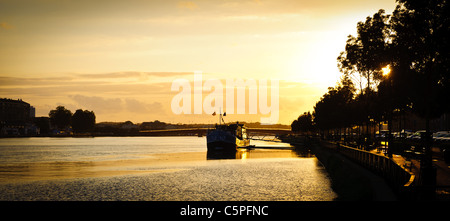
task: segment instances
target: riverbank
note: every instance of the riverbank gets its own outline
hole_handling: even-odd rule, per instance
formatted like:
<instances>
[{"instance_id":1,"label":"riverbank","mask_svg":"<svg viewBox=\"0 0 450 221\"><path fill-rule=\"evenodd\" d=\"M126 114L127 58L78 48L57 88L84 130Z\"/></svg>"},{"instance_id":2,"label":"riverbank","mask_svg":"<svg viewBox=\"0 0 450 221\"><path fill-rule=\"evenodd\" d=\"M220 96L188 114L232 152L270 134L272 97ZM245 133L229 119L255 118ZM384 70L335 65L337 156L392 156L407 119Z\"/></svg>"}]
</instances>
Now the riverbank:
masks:
<instances>
[{"instance_id":1,"label":"riverbank","mask_svg":"<svg viewBox=\"0 0 450 221\"><path fill-rule=\"evenodd\" d=\"M280 138L285 142L292 144L290 145L309 148L316 157L323 165L326 169L332 180L332 186L339 196L336 200L347 201L394 201L398 200L398 197L385 181L383 178L375 174L354 162L332 149L327 147L325 143L319 140L313 140L307 137L288 136Z\"/></svg>"},{"instance_id":2,"label":"riverbank","mask_svg":"<svg viewBox=\"0 0 450 221\"><path fill-rule=\"evenodd\" d=\"M392 190L384 180L370 171L351 161L345 157L338 153L325 147L323 143L311 142L310 149L324 166L331 177L333 182L332 183L333 189L337 192L340 197L336 200L353 201L367 200L376 201L391 201L398 200L398 198Z\"/></svg>"},{"instance_id":3,"label":"riverbank","mask_svg":"<svg viewBox=\"0 0 450 221\"><path fill-rule=\"evenodd\" d=\"M400 200L406 200L410 201L423 200L449 201L450 197L449 187L450 175L450 167L445 161L442 151L438 148L432 148L432 152L433 166L436 171L436 185L431 187L434 189L426 188L422 184L420 159L414 158L408 155L393 154L388 158L383 150L378 148L368 151L363 150L331 142L323 141L300 136L288 136L282 140L304 146L305 145L310 146L317 151L321 152L329 152L336 156L321 160L333 176L334 167L342 167L341 164L354 163L371 173L385 180ZM365 179L361 179L355 178L364 185ZM342 160L335 160L340 156ZM337 176L334 178L341 179L341 177ZM320 142L320 148L316 147ZM320 159L320 154L316 156Z\"/></svg>"}]
</instances>

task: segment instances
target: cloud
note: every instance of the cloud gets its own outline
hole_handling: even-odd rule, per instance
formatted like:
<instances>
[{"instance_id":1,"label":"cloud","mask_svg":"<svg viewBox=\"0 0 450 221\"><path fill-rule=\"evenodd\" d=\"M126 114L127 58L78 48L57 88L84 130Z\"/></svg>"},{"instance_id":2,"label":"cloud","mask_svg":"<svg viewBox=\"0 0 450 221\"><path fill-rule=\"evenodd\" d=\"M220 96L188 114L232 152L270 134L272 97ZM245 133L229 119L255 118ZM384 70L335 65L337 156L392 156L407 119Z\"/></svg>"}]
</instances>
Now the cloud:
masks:
<instances>
[{"instance_id":1,"label":"cloud","mask_svg":"<svg viewBox=\"0 0 450 221\"><path fill-rule=\"evenodd\" d=\"M93 92L94 93L106 91L112 92L143 91L151 91L151 93L158 93L168 87L170 91L170 83L173 79L172 78L179 76L193 76L193 72L150 72L128 71L122 72L98 73L81 74L79 73L62 73L57 76L41 76L37 77L33 76L24 77L20 77L0 75L0 90L7 90L20 89L24 92L32 90L34 94L37 89L41 91L53 91L50 93L61 93L79 91ZM159 82L144 82L154 77L161 78ZM130 81L125 81L126 78Z\"/></svg>"},{"instance_id":2,"label":"cloud","mask_svg":"<svg viewBox=\"0 0 450 221\"><path fill-rule=\"evenodd\" d=\"M95 79L116 78L129 78L140 77L140 72L112 72L110 73L99 73L83 74L79 74L76 76L83 78Z\"/></svg>"},{"instance_id":3,"label":"cloud","mask_svg":"<svg viewBox=\"0 0 450 221\"><path fill-rule=\"evenodd\" d=\"M159 77L171 77L176 76L191 75L194 73L192 72L149 72L129 71L125 71L121 72L99 73L81 74L77 74L77 76L82 78L97 79L107 79L126 78L138 78Z\"/></svg>"},{"instance_id":4,"label":"cloud","mask_svg":"<svg viewBox=\"0 0 450 221\"><path fill-rule=\"evenodd\" d=\"M139 114L156 115L165 114L162 103L158 102L148 103L143 102L134 98L107 98L96 96L86 96L78 94L76 95L69 95L70 98L76 102L79 106L79 108L91 110L97 113L103 114L112 113L116 113L124 111Z\"/></svg>"},{"instance_id":5,"label":"cloud","mask_svg":"<svg viewBox=\"0 0 450 221\"><path fill-rule=\"evenodd\" d=\"M28 86L26 87L33 86L40 86L45 85L43 86L52 85L64 85L77 83L72 81L74 79L73 78L69 76L59 77L18 77L0 76L0 86Z\"/></svg>"},{"instance_id":6,"label":"cloud","mask_svg":"<svg viewBox=\"0 0 450 221\"><path fill-rule=\"evenodd\" d=\"M132 98L128 98L124 99L125 103L125 107L128 111L136 113L142 113L155 114L159 114L164 113L162 104L159 102L154 102L150 104L145 103Z\"/></svg>"},{"instance_id":7,"label":"cloud","mask_svg":"<svg viewBox=\"0 0 450 221\"><path fill-rule=\"evenodd\" d=\"M180 8L185 8L191 10L197 9L198 7L199 6L195 3L191 1L181 1L177 3L177 7Z\"/></svg>"},{"instance_id":8,"label":"cloud","mask_svg":"<svg viewBox=\"0 0 450 221\"><path fill-rule=\"evenodd\" d=\"M6 29L7 30L13 28L13 26L6 22L0 22L0 29Z\"/></svg>"},{"instance_id":9,"label":"cloud","mask_svg":"<svg viewBox=\"0 0 450 221\"><path fill-rule=\"evenodd\" d=\"M117 112L122 110L122 100L118 98L104 98L96 96L87 96L76 94L78 95L69 95L69 97L81 106L86 109L92 110L97 113L113 112Z\"/></svg>"}]
</instances>

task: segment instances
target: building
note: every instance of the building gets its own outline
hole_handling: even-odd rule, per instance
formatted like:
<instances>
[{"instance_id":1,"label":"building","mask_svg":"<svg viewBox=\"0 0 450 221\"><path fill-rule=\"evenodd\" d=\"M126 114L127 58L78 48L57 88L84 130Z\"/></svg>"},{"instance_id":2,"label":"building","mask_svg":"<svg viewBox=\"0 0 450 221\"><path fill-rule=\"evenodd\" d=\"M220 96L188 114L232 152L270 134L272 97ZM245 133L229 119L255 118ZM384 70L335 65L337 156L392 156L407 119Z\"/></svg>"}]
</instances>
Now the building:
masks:
<instances>
[{"instance_id":1,"label":"building","mask_svg":"<svg viewBox=\"0 0 450 221\"><path fill-rule=\"evenodd\" d=\"M12 124L29 122L31 120L30 113L31 108L30 104L27 103L21 100L22 99L17 100L2 98L0 100L0 121L5 123L6 124Z\"/></svg>"},{"instance_id":2,"label":"building","mask_svg":"<svg viewBox=\"0 0 450 221\"><path fill-rule=\"evenodd\" d=\"M31 119L35 118L36 112L35 107L31 106L30 107L30 113L29 111L30 117Z\"/></svg>"},{"instance_id":3,"label":"building","mask_svg":"<svg viewBox=\"0 0 450 221\"><path fill-rule=\"evenodd\" d=\"M28 134L29 128L33 125L31 125L33 118L30 116L34 115L34 108L31 108L30 104L19 99L17 100L4 98L0 98L0 135L24 135ZM30 111L33 110L33 113Z\"/></svg>"}]
</instances>

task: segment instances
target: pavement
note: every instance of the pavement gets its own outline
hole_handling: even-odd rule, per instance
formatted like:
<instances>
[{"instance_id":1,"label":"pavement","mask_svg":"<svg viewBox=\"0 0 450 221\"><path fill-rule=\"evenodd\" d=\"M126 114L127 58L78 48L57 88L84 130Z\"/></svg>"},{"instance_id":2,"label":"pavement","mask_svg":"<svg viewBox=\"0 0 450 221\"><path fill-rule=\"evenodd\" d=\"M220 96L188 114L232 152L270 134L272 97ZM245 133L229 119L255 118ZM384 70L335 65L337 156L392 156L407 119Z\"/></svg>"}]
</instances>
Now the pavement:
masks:
<instances>
[{"instance_id":1,"label":"pavement","mask_svg":"<svg viewBox=\"0 0 450 221\"><path fill-rule=\"evenodd\" d=\"M450 165L445 163L443 154L439 148L432 147L432 158L433 164L436 168L436 189L437 199L444 200L450 200ZM407 169L415 175L417 180L419 179L420 161L416 159L411 158L400 155L393 154L392 159L400 165ZM386 156L384 147L379 149L375 149L370 152L380 155Z\"/></svg>"}]
</instances>

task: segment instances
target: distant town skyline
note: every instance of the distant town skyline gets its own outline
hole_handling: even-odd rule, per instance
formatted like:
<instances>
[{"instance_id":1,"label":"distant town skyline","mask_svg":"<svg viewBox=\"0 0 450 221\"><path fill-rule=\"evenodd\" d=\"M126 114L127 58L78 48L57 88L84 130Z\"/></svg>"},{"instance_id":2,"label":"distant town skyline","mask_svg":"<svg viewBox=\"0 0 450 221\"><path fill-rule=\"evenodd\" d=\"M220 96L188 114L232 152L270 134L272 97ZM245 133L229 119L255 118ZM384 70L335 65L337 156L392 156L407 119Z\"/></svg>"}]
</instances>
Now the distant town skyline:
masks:
<instances>
[{"instance_id":1,"label":"distant town skyline","mask_svg":"<svg viewBox=\"0 0 450 221\"><path fill-rule=\"evenodd\" d=\"M234 0L224 1L142 1L138 0L124 1L90 1L86 0L70 1L35 0L14 1L0 0L0 94L2 98L21 99L35 107L37 116L48 116L49 111L61 105L74 112L78 109L95 111L97 122L112 121L131 121L137 123L158 120L171 123L217 123L217 117L206 114L175 115L170 109L171 99L178 93L171 91L172 80L179 78L193 79L194 71L203 71L204 80L219 79L224 83L226 79L279 79L279 123L289 124L303 112L312 110L315 103L340 77L336 59L344 49L347 36L356 32L356 23L384 8L389 15L395 7L395 0L299 1L290 0L276 1L255 0L241 1ZM258 122L262 114L233 114L226 117L228 121Z\"/></svg>"}]
</instances>

